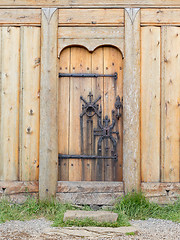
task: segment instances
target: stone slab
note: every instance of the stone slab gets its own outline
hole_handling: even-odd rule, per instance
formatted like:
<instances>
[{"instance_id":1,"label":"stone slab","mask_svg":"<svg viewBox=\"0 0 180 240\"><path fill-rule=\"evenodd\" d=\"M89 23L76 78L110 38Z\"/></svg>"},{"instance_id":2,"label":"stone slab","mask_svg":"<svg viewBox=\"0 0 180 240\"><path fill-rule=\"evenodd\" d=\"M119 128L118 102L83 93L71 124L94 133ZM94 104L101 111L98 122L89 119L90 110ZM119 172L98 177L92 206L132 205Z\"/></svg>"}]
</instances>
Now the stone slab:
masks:
<instances>
[{"instance_id":1,"label":"stone slab","mask_svg":"<svg viewBox=\"0 0 180 240\"><path fill-rule=\"evenodd\" d=\"M104 227L68 227L58 228L60 227L54 228L48 228L44 229L43 233L47 236L49 235L53 236L64 237L68 237L69 239L73 239L78 237L90 239L95 239L99 238L104 239L108 238L109 239L113 239L121 236L125 234L130 232L134 232L136 235L138 232L138 228L133 226L128 226L130 227L120 227L116 228Z\"/></svg>"},{"instance_id":2,"label":"stone slab","mask_svg":"<svg viewBox=\"0 0 180 240\"><path fill-rule=\"evenodd\" d=\"M118 217L118 214L116 213L105 211L89 211L71 210L67 210L64 215L64 217L63 221L72 220L80 220L84 219L89 218L98 222L116 222Z\"/></svg>"}]
</instances>

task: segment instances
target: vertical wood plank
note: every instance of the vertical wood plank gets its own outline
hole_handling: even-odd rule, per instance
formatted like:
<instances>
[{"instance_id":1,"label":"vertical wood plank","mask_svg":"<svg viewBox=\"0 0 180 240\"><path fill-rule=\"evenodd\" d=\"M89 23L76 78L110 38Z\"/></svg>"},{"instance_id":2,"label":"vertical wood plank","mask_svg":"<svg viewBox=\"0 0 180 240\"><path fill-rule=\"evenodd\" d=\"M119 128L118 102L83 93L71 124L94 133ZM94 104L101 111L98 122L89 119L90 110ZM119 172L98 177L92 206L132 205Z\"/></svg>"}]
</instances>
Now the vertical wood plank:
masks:
<instances>
[{"instance_id":1,"label":"vertical wood plank","mask_svg":"<svg viewBox=\"0 0 180 240\"><path fill-rule=\"evenodd\" d=\"M19 127L19 96L20 62L20 28L16 27L2 27L2 49L1 53L2 59L2 80L1 103L1 113L3 117L1 120L1 161L3 161L3 180L18 180L18 159Z\"/></svg>"},{"instance_id":2,"label":"vertical wood plank","mask_svg":"<svg viewBox=\"0 0 180 240\"><path fill-rule=\"evenodd\" d=\"M180 169L180 161L179 163L180 155L180 149L179 145L180 139L180 109L179 105L180 101L180 72L178 71L180 64L180 48L179 50L180 42L180 29L177 27L171 27L164 26L162 29L162 73L161 96L161 182L179 182L180 178L179 167Z\"/></svg>"},{"instance_id":3,"label":"vertical wood plank","mask_svg":"<svg viewBox=\"0 0 180 240\"><path fill-rule=\"evenodd\" d=\"M40 96L40 153L39 186L39 195L40 199L45 199L54 196L56 193L56 189L58 174L58 131L57 122L58 86L57 61L57 43L58 21L58 10L55 8L43 8L42 11L41 36L41 73Z\"/></svg>"},{"instance_id":4,"label":"vertical wood plank","mask_svg":"<svg viewBox=\"0 0 180 240\"><path fill-rule=\"evenodd\" d=\"M120 67L122 67L122 56L119 50L115 48L111 47L104 47L104 74L114 74L116 71L118 75L118 80L114 80L114 78L109 78L105 77L104 80L104 118L107 114L110 120L110 125L112 122L112 110L115 110L115 106L116 98L118 95L122 98L122 76L121 72ZM121 176L118 177L122 179L122 168L123 167L119 168L120 164L122 167L122 132L121 119L118 120L116 120L116 125L114 129L112 130L120 132L119 133L119 139L117 139L118 144L117 147L118 159L118 163L116 164L113 160L109 159L110 160L105 160L105 180L108 181L114 181L116 177L116 170ZM109 143L112 150L112 144L109 140ZM117 138L116 137L115 134L113 137ZM111 154L109 151L109 155Z\"/></svg>"},{"instance_id":5,"label":"vertical wood plank","mask_svg":"<svg viewBox=\"0 0 180 240\"><path fill-rule=\"evenodd\" d=\"M140 186L140 12L138 8L125 8L125 52L124 67L123 90L124 101L123 116L123 125L124 129L123 144L123 176L125 188L126 193L133 190L139 190Z\"/></svg>"},{"instance_id":6,"label":"vertical wood plank","mask_svg":"<svg viewBox=\"0 0 180 240\"><path fill-rule=\"evenodd\" d=\"M1 107L2 102L1 97L2 99L2 27L0 27L0 142L2 142L3 141L1 137L1 125L2 113L1 109L2 111L2 105ZM0 163L1 161L0 168L0 180L4 180L4 175L3 171L4 161L2 154L2 146L0 143Z\"/></svg>"},{"instance_id":7,"label":"vertical wood plank","mask_svg":"<svg viewBox=\"0 0 180 240\"><path fill-rule=\"evenodd\" d=\"M80 132L81 134L80 127L80 114L82 110L82 101L80 101L80 96L83 96L86 100L88 95L91 90L91 78L77 78L70 78L70 121L69 144L69 152L72 154L81 154L81 141ZM85 48L77 47L71 47L71 72L76 73L91 72L91 57L89 53ZM88 164L89 160L71 159L69 162L69 181L77 181L86 180L90 178L91 169L85 168L85 164ZM85 138L86 124L84 120L84 127L83 125L84 135L84 140ZM83 142L83 143L85 147L85 142Z\"/></svg>"},{"instance_id":8,"label":"vertical wood plank","mask_svg":"<svg viewBox=\"0 0 180 240\"><path fill-rule=\"evenodd\" d=\"M141 180L144 182L159 182L160 178L160 27L142 27L141 30Z\"/></svg>"},{"instance_id":9,"label":"vertical wood plank","mask_svg":"<svg viewBox=\"0 0 180 240\"><path fill-rule=\"evenodd\" d=\"M102 47L98 47L92 54L92 71L93 73L102 74L104 71L104 48ZM98 101L99 107L102 106L102 112L104 108L104 78L102 77L98 77L100 78L93 78L92 83L92 91L94 95L94 99L97 99L100 95L101 97L100 101ZM104 181L104 160L100 159L98 160L96 160L94 164L94 172L92 172L92 179L98 181ZM95 150L94 155L96 155L98 154L97 147L97 139L95 139L95 147L94 145ZM96 128L97 130L97 124L95 119L93 128Z\"/></svg>"},{"instance_id":10,"label":"vertical wood plank","mask_svg":"<svg viewBox=\"0 0 180 240\"><path fill-rule=\"evenodd\" d=\"M70 119L69 121L70 113L70 108L69 101L70 95L69 97L70 85L70 78L65 77L61 77L58 82L59 86L58 99L58 127L59 151L60 154L69 154L69 129ZM59 72L66 73L70 73L70 66L71 52L71 48L65 48L61 53L60 57ZM59 172L59 180L64 181L68 181L69 179L69 160L67 159L61 159L60 163Z\"/></svg>"},{"instance_id":11,"label":"vertical wood plank","mask_svg":"<svg viewBox=\"0 0 180 240\"><path fill-rule=\"evenodd\" d=\"M21 153L20 157L21 171L21 175L20 180L25 181L38 180L39 168L39 102L40 80L40 28L36 27L21 27L21 47L22 57L21 61L22 71L21 77L22 85L22 93L21 101L22 99L21 110L20 109L22 118L21 125Z\"/></svg>"}]
</instances>

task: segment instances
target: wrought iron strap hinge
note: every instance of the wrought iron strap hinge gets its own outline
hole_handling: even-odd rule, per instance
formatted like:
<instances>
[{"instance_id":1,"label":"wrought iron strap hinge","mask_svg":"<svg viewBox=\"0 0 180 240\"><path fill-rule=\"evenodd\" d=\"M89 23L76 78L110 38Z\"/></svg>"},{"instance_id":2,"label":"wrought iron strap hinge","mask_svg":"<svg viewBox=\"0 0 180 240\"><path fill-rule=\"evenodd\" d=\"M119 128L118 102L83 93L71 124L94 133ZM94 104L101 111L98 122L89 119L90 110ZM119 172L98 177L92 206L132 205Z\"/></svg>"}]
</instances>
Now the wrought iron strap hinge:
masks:
<instances>
[{"instance_id":1,"label":"wrought iron strap hinge","mask_svg":"<svg viewBox=\"0 0 180 240\"><path fill-rule=\"evenodd\" d=\"M118 75L116 72L113 74L103 74L87 73L59 73L59 78L62 77L80 77L89 78L94 77L92 78L105 77L111 77L115 79L113 80L117 80Z\"/></svg>"}]
</instances>

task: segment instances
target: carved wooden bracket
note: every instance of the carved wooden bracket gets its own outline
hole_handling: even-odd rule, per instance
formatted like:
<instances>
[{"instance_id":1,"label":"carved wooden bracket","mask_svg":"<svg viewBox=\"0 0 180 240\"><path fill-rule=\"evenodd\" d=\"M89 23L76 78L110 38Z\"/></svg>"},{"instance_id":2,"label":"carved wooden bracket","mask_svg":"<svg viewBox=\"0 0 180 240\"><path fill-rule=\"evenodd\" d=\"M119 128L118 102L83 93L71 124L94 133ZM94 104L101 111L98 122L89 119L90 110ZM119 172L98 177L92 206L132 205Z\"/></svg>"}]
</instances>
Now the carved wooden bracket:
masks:
<instances>
[{"instance_id":1,"label":"carved wooden bracket","mask_svg":"<svg viewBox=\"0 0 180 240\"><path fill-rule=\"evenodd\" d=\"M126 13L127 12L133 26L133 24L135 19L138 12L139 12L140 8L125 8Z\"/></svg>"}]
</instances>

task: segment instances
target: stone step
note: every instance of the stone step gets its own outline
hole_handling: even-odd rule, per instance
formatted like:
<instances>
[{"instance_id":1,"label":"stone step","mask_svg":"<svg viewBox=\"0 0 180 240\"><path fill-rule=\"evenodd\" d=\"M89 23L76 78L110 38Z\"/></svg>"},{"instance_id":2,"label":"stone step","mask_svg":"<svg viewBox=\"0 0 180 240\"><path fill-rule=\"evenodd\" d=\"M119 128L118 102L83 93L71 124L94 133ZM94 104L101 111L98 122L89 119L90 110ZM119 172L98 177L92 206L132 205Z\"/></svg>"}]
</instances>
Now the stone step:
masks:
<instances>
[{"instance_id":1,"label":"stone step","mask_svg":"<svg viewBox=\"0 0 180 240\"><path fill-rule=\"evenodd\" d=\"M64 215L64 219L63 220L64 222L68 220L80 220L84 219L89 218L95 221L100 222L116 222L119 214L107 211L91 211L73 210L67 210Z\"/></svg>"}]
</instances>

